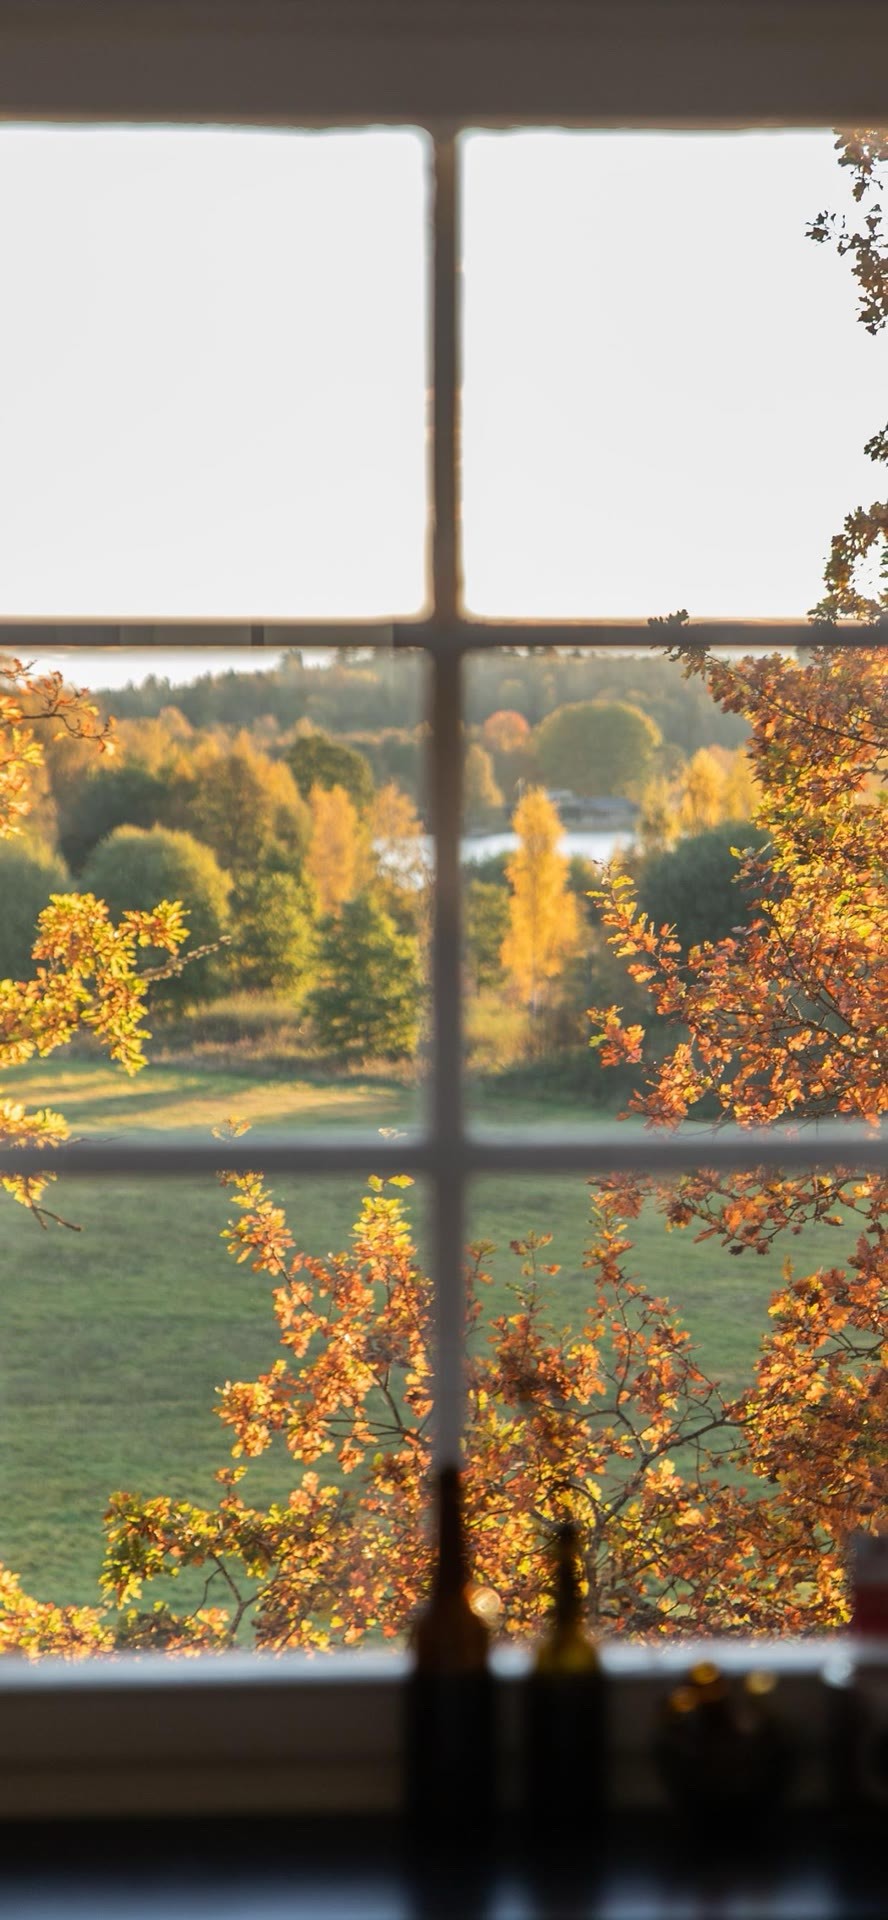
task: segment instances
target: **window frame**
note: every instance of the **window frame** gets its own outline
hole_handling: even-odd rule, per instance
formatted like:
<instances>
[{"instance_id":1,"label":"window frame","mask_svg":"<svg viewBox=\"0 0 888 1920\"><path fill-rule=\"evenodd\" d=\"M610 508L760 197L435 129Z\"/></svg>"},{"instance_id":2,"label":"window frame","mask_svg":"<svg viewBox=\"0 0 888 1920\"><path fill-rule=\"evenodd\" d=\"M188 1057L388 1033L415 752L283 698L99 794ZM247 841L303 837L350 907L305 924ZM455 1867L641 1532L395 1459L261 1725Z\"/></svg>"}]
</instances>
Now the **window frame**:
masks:
<instances>
[{"instance_id":1,"label":"window frame","mask_svg":"<svg viewBox=\"0 0 888 1920\"><path fill-rule=\"evenodd\" d=\"M103 3L79 10L85 32L75 61L66 36L0 20L0 112L15 118L78 117L306 125L401 124L417 126L433 141L429 614L407 622L291 622L249 627L252 645L391 646L424 650L431 669L430 791L436 871L432 942L433 1048L429 1124L418 1140L380 1143L375 1136L306 1141L261 1152L266 1170L345 1172L372 1164L425 1174L433 1195L436 1457L457 1460L462 1419L462 1260L466 1182L478 1171L678 1171L699 1165L701 1136L595 1143L572 1136L473 1136L463 1111L460 864L463 662L492 645L662 647L662 635L637 622L479 620L462 608L459 507L460 423L458 136L475 126L873 123L879 118L877 73L888 71L888 15L863 0L805 0L743 9L631 0L637 30L629 63L617 8L515 0L498 8L440 0L425 11L418 72L411 82L404 56L416 7L395 3L395 72L386 78L377 29L354 0L337 8L352 37L318 36L311 0L295 0L286 26L279 8L231 6L203 65L182 59L199 27L190 0L158 26L148 0L134 0L121 36L120 13ZM399 1656L335 1655L323 1663L256 1655L217 1662L123 1661L74 1669L52 1660L0 1670L0 1815L98 1811L180 1808L183 1779L200 1811L268 1806L269 1768L278 1770L272 1799L286 1808L378 1809L395 1805ZM706 1161L733 1167L768 1162L826 1168L852 1150L858 1165L885 1168L885 1144L853 1127L826 1127L789 1143L779 1132L707 1139ZM244 624L3 622L0 645L14 649L159 641L219 646L221 630L242 644ZM243 1170L257 1161L256 1137L247 1148L234 1142L192 1149L69 1146L53 1159L66 1174L141 1170L160 1179L207 1168ZM606 1656L623 1698L651 1700L664 1675L686 1665L691 1649L685 1644L655 1651L616 1646ZM728 621L691 625L690 637L714 646L810 645L808 623ZM756 1648L756 1661L795 1674L813 1728L818 1713L812 1681L826 1655L817 1642ZM630 1798L643 1765L637 1719L616 1724ZM885 635L848 624L830 636L841 646L871 645ZM256 1729L244 1746L219 1740L226 1713L242 1734L258 1697ZM41 1155L5 1149L0 1172L33 1172ZM508 54L500 73L485 47L494 14ZM134 1697L148 1693L158 1734L144 1753L144 1718ZM505 1696L514 1691L521 1656L498 1655ZM132 59L133 22L150 54L143 72ZM281 64L281 36L305 57L299 70ZM745 1658L741 1642L718 1652L728 1664ZM576 93L585 82L593 103L581 112ZM326 1774L318 1764L318 1740L331 1759ZM289 1727L271 1748L268 1726Z\"/></svg>"}]
</instances>

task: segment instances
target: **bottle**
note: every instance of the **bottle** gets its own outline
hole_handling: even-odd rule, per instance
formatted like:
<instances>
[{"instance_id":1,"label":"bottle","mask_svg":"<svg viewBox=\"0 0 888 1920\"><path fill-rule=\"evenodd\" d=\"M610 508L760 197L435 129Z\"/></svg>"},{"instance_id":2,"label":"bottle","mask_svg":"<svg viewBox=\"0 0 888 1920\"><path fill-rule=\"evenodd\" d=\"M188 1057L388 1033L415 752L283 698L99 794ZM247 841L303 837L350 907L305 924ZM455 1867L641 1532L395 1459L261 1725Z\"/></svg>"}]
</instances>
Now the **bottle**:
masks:
<instances>
[{"instance_id":1,"label":"bottle","mask_svg":"<svg viewBox=\"0 0 888 1920\"><path fill-rule=\"evenodd\" d=\"M444 1467L437 1479L437 1550L431 1597L415 1624L412 1639L414 1666L407 1683L405 1742L405 1801L410 1830L426 1851L438 1844L471 1852L488 1840L495 1810L493 1685L488 1666L489 1629L472 1605L466 1550L460 1475L457 1468Z\"/></svg>"},{"instance_id":2,"label":"bottle","mask_svg":"<svg viewBox=\"0 0 888 1920\"><path fill-rule=\"evenodd\" d=\"M693 1667L686 1682L672 1689L664 1703L654 1751L669 1798L704 1832L714 1832L714 1823L724 1819L736 1833L738 1816L748 1822L742 1829L746 1845L753 1830L757 1833L779 1812L790 1782L791 1760L782 1727L772 1708L778 1681L773 1673L752 1671L733 1682L708 1660Z\"/></svg>"},{"instance_id":3,"label":"bottle","mask_svg":"<svg viewBox=\"0 0 888 1920\"><path fill-rule=\"evenodd\" d=\"M550 1620L526 1684L524 1731L527 1835L531 1843L554 1844L561 1850L573 1839L584 1849L588 1849L591 1824L602 1803L604 1772L604 1694L602 1673L596 1645L584 1625L577 1529L571 1521L560 1525L554 1539L554 1601Z\"/></svg>"}]
</instances>

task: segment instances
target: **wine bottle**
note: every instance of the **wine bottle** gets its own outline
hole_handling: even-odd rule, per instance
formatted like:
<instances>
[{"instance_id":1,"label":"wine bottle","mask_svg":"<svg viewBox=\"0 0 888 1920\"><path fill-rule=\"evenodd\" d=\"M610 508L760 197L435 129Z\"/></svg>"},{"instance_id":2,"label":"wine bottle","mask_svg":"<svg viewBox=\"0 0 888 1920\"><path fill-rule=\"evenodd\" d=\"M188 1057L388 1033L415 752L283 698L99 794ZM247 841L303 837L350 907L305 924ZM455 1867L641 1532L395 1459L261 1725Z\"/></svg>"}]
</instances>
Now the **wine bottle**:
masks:
<instances>
[{"instance_id":1,"label":"wine bottle","mask_svg":"<svg viewBox=\"0 0 888 1920\"><path fill-rule=\"evenodd\" d=\"M755 1830L761 1830L783 1804L791 1776L791 1757L781 1725L772 1708L777 1681L773 1673L753 1671L734 1682L708 1660L693 1667L686 1682L673 1689L664 1703L655 1752L663 1780L672 1801L706 1830L719 1817L735 1824L739 1815L747 1815ZM742 1828L749 1838L749 1822Z\"/></svg>"},{"instance_id":2,"label":"wine bottle","mask_svg":"<svg viewBox=\"0 0 888 1920\"><path fill-rule=\"evenodd\" d=\"M474 1848L488 1837L495 1808L493 1682L487 1665L489 1630L471 1603L459 1470L449 1467L442 1469L437 1480L437 1550L431 1597L415 1624L412 1639L414 1666L407 1683L405 1743L405 1801L411 1828L426 1848L436 1840L452 1847Z\"/></svg>"},{"instance_id":3,"label":"wine bottle","mask_svg":"<svg viewBox=\"0 0 888 1920\"><path fill-rule=\"evenodd\" d=\"M604 1774L604 1695L602 1674L596 1645L584 1626L577 1530L570 1521L560 1526L554 1540L554 1601L550 1620L526 1684L525 1741L525 1786L528 1835L533 1841L552 1842L560 1847L574 1834L585 1849L589 1842L589 1824L602 1802Z\"/></svg>"}]
</instances>

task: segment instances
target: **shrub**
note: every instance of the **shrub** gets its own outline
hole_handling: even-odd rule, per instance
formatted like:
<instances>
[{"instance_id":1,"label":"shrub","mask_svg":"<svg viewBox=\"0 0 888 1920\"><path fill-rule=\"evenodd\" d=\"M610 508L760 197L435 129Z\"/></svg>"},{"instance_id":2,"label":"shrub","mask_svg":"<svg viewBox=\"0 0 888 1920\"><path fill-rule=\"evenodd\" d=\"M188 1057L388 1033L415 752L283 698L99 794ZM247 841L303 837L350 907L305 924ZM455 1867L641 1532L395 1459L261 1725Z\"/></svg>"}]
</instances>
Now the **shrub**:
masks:
<instances>
[{"instance_id":1,"label":"shrub","mask_svg":"<svg viewBox=\"0 0 888 1920\"><path fill-rule=\"evenodd\" d=\"M212 851L190 835L161 828L146 830L122 826L100 843L84 869L81 886L104 900L115 918L129 908L149 909L162 900L182 902L190 937L184 950L218 941L228 928L230 880L219 866ZM157 985L158 999L174 1004L212 998L230 976L230 960L224 950L195 960L180 973ZM160 958L148 949L148 964L157 964Z\"/></svg>"}]
</instances>

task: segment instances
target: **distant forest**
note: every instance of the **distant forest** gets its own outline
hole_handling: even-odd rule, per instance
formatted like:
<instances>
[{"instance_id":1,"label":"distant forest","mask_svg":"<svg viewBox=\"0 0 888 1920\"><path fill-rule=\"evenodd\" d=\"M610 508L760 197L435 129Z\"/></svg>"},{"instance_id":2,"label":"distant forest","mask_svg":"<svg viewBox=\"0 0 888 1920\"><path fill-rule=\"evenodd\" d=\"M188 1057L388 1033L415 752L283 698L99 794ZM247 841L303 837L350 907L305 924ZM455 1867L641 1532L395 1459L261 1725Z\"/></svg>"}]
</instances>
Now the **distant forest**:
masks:
<instances>
[{"instance_id":1,"label":"distant forest","mask_svg":"<svg viewBox=\"0 0 888 1920\"><path fill-rule=\"evenodd\" d=\"M270 716L283 731L303 721L336 735L416 728L427 719L426 683L421 657L382 651L339 654L329 666L307 661L294 649L277 668L251 673L240 669L199 675L185 686L151 675L142 685L104 691L97 696L104 709L120 718L150 718L175 705L194 728L245 727ZM698 680L684 681L680 668L659 653L629 656L608 651L553 655L549 650L537 653L502 651L472 657L466 675L466 718L475 727L503 708L521 713L533 727L564 703L592 700L629 702L651 716L666 741L688 757L704 746L736 747L747 735L744 720L717 708Z\"/></svg>"}]
</instances>

